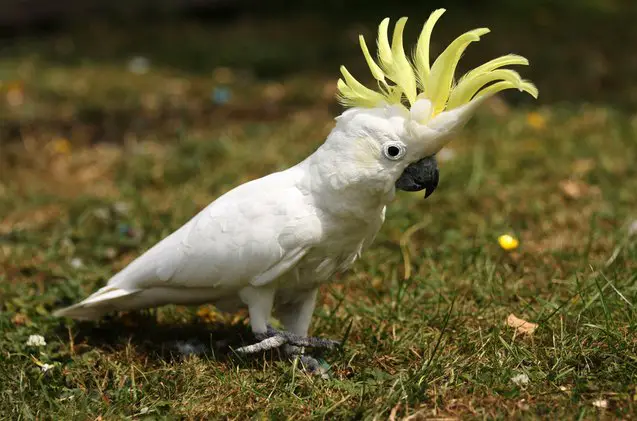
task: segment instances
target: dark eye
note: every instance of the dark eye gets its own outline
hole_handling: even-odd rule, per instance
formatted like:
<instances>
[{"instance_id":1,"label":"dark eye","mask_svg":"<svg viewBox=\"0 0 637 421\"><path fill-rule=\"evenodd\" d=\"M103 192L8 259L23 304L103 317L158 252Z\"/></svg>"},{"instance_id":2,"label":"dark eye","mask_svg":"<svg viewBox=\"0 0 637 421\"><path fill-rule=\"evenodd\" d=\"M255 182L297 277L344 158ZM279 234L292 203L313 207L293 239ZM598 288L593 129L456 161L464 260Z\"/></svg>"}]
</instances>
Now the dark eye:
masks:
<instances>
[{"instance_id":1,"label":"dark eye","mask_svg":"<svg viewBox=\"0 0 637 421\"><path fill-rule=\"evenodd\" d=\"M402 143L398 142L391 142L384 145L383 149L385 157L391 160L396 160L400 159L405 155L406 149Z\"/></svg>"}]
</instances>

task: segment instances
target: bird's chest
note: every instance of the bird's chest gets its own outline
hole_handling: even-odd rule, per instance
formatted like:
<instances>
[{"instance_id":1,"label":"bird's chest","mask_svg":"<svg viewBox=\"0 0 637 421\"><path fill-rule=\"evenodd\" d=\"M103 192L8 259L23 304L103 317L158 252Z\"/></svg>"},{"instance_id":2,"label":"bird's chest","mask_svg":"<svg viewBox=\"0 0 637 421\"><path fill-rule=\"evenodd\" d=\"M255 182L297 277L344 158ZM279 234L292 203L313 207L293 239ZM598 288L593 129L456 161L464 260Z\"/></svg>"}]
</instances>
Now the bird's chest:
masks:
<instances>
[{"instance_id":1,"label":"bird's chest","mask_svg":"<svg viewBox=\"0 0 637 421\"><path fill-rule=\"evenodd\" d=\"M372 242L379 230L384 220L385 211L384 207L377 212L370 214L368 218L339 221L330 225L326 224L322 241L313 247L299 263L290 275L294 277L294 281L300 286L309 286L329 282L335 273L341 272L349 268Z\"/></svg>"}]
</instances>

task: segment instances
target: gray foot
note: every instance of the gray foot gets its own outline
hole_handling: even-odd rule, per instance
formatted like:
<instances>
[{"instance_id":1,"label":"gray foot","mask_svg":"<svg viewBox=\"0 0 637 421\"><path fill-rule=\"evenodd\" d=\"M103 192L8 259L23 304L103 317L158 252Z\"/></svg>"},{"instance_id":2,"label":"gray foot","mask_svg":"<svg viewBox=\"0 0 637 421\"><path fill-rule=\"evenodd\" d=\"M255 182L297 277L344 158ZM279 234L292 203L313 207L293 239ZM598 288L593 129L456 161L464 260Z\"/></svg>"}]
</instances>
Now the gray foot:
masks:
<instances>
[{"instance_id":1,"label":"gray foot","mask_svg":"<svg viewBox=\"0 0 637 421\"><path fill-rule=\"evenodd\" d=\"M241 347L236 350L238 353L247 354L256 353L281 347L283 345L289 345L297 347L319 348L328 349L333 349L340 346L340 342L332 340L312 337L304 337L285 331L280 331L268 326L267 332L255 335L258 341L256 344Z\"/></svg>"}]
</instances>

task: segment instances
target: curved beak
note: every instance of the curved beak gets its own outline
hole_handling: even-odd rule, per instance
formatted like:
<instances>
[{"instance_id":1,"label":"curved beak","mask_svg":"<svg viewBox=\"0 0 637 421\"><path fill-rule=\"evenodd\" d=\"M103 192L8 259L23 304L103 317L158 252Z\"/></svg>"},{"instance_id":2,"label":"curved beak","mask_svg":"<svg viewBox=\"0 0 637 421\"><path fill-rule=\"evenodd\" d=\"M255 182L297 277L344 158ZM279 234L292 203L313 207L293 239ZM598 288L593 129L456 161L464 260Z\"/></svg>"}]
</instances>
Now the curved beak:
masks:
<instances>
[{"instance_id":1,"label":"curved beak","mask_svg":"<svg viewBox=\"0 0 637 421\"><path fill-rule=\"evenodd\" d=\"M435 156L429 156L407 166L395 184L395 188L409 192L425 190L425 199L429 197L434 191L438 185L439 181L439 172Z\"/></svg>"}]
</instances>

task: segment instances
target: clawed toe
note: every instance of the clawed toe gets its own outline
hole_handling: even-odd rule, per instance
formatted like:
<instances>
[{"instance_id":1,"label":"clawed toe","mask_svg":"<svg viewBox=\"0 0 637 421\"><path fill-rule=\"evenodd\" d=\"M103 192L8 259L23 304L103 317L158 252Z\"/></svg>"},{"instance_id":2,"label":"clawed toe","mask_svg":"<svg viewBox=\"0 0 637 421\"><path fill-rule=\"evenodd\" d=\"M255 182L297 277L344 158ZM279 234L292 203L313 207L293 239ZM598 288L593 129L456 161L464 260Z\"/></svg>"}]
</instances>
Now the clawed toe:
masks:
<instances>
[{"instance_id":1,"label":"clawed toe","mask_svg":"<svg viewBox=\"0 0 637 421\"><path fill-rule=\"evenodd\" d=\"M254 344L237 348L236 351L238 353L245 354L249 354L256 353L273 349L277 348L287 343L285 338L277 335L265 338Z\"/></svg>"},{"instance_id":2,"label":"clawed toe","mask_svg":"<svg viewBox=\"0 0 637 421\"><path fill-rule=\"evenodd\" d=\"M331 350L340 346L340 342L334 340L311 337L303 337L290 332L277 330L269 326L267 332L254 335L260 341L254 344L238 348L236 352L244 354L248 354L260 352L278 348L283 345L289 345L298 347L321 348Z\"/></svg>"},{"instance_id":3,"label":"clawed toe","mask_svg":"<svg viewBox=\"0 0 637 421\"><path fill-rule=\"evenodd\" d=\"M327 339L312 337L300 337L295 335L287 339L287 344L292 345L299 347L320 348L331 350L336 348L340 346L340 342L338 341Z\"/></svg>"}]
</instances>

